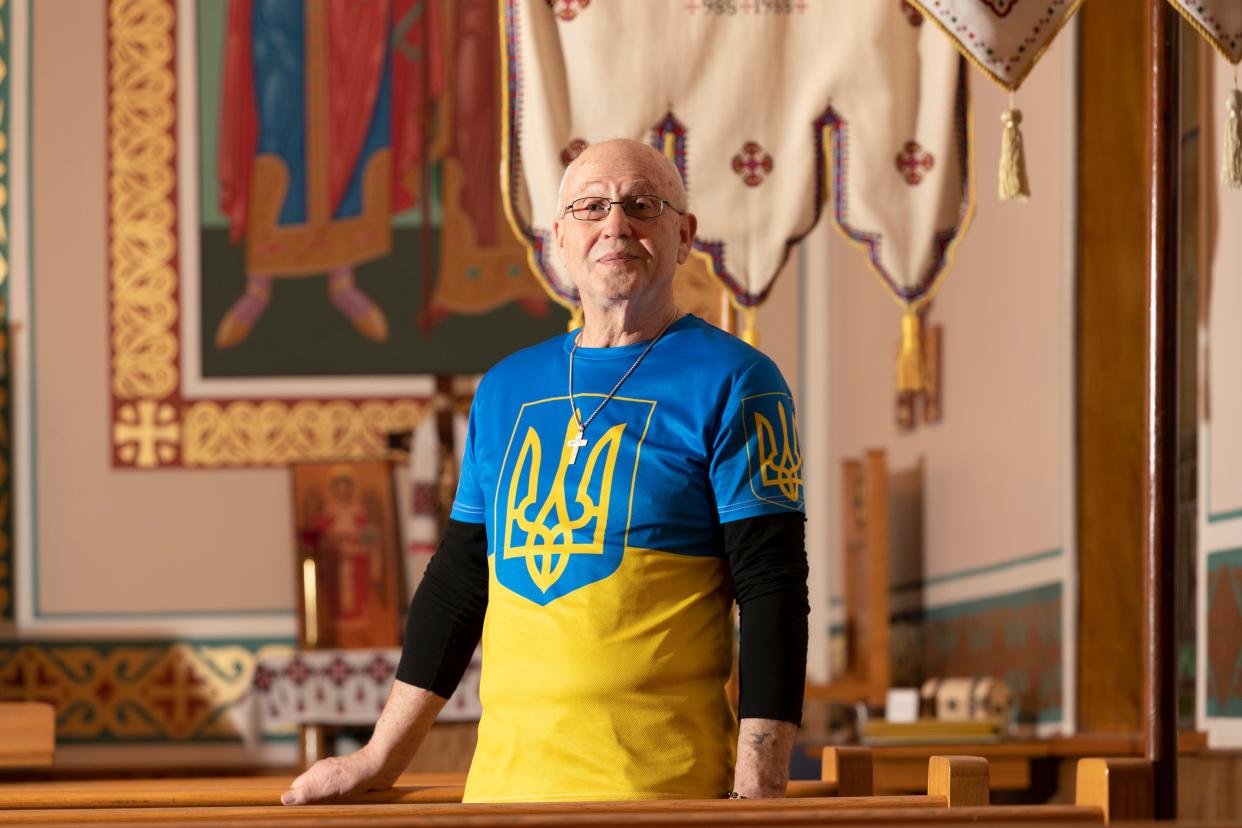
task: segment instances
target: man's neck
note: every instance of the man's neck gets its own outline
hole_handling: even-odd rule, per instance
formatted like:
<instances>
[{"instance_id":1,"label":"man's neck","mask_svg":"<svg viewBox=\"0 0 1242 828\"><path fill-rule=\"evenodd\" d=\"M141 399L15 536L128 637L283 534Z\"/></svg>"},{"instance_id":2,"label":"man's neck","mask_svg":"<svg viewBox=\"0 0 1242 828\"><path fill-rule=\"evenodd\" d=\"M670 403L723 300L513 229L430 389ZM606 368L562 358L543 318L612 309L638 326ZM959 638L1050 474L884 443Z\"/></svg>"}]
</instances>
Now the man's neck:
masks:
<instances>
[{"instance_id":1,"label":"man's neck","mask_svg":"<svg viewBox=\"0 0 1242 828\"><path fill-rule=\"evenodd\" d=\"M606 308L593 308L589 305L584 305L584 323L578 343L581 347L599 348L624 346L652 339L659 335L673 319L681 315L671 300L655 307L641 310L622 305Z\"/></svg>"}]
</instances>

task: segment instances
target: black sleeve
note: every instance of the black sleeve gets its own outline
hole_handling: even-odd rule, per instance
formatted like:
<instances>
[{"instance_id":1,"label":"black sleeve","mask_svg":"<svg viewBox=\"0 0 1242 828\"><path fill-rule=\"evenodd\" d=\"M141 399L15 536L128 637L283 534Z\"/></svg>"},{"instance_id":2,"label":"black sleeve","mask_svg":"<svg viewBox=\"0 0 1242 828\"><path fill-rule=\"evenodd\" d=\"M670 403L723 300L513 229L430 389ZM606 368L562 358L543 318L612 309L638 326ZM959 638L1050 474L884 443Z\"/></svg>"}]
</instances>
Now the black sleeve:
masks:
<instances>
[{"instance_id":1,"label":"black sleeve","mask_svg":"<svg viewBox=\"0 0 1242 828\"><path fill-rule=\"evenodd\" d=\"M467 668L481 636L488 597L487 537L484 524L466 523L448 519L440 545L428 564L426 571L409 607L402 653L396 673L396 679L428 690L444 698L451 697Z\"/></svg>"},{"instance_id":2,"label":"black sleeve","mask_svg":"<svg viewBox=\"0 0 1242 828\"><path fill-rule=\"evenodd\" d=\"M739 712L740 718L767 718L801 724L808 640L808 567L805 546L804 516L799 513L782 513L749 518L722 524L724 544L740 616Z\"/></svg>"}]
</instances>

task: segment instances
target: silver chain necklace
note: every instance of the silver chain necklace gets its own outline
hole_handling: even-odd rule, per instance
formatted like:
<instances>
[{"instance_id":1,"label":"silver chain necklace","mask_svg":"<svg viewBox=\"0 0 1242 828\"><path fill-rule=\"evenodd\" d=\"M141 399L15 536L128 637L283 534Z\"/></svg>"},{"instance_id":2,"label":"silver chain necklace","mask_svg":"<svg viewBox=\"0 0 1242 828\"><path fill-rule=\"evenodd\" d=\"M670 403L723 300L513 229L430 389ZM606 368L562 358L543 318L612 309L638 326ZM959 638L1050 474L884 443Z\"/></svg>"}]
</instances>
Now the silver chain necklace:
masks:
<instances>
[{"instance_id":1,"label":"silver chain necklace","mask_svg":"<svg viewBox=\"0 0 1242 828\"><path fill-rule=\"evenodd\" d=\"M574 365L574 356L579 346L581 331L575 336L570 355L568 380L569 400L573 417L578 426L576 437L567 441L566 445L570 450L569 464L575 463L579 449L587 445L587 441L584 437L585 430L608 402L612 400L622 385L630 376L680 314L679 309L675 307L671 317L626 371L586 420L582 421L574 401L573 381Z\"/></svg>"}]
</instances>

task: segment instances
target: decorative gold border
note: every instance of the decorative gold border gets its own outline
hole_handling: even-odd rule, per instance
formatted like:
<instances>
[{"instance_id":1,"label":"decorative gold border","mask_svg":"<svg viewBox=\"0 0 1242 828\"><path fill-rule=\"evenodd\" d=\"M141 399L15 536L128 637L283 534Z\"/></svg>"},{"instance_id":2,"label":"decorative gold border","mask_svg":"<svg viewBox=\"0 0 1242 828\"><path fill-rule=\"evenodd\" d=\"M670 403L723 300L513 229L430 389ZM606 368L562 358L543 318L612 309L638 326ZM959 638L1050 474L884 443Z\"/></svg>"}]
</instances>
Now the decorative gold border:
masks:
<instances>
[{"instance_id":1,"label":"decorative gold border","mask_svg":"<svg viewBox=\"0 0 1242 828\"><path fill-rule=\"evenodd\" d=\"M113 466L126 468L235 467L278 465L294 462L375 457L384 454L387 432L414 428L429 412L428 400L392 399L285 399L217 400L191 399L182 396L178 363L180 302L177 264L176 27L175 0L108 0L108 193L109 197L111 438Z\"/></svg>"}]
</instances>

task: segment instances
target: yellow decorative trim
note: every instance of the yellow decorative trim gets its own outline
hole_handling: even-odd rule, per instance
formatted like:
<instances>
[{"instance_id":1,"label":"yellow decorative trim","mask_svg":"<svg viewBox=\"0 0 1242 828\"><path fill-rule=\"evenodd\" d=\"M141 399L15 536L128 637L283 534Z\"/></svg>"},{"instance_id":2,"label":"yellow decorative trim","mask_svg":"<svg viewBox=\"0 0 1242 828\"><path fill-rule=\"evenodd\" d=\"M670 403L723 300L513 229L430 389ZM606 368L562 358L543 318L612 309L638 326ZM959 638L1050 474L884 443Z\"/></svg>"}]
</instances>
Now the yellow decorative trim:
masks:
<instances>
[{"instance_id":1,"label":"yellow decorative trim","mask_svg":"<svg viewBox=\"0 0 1242 828\"><path fill-rule=\"evenodd\" d=\"M414 428L428 412L427 401L372 399L302 400L293 399L207 400L183 398L180 390L177 263L175 15L174 0L109 0L108 122L112 375L113 417L111 429L115 465L149 469L186 466L213 468L281 464L316 460L374 458L385 454L387 432ZM389 160L385 157L368 167L368 179L387 174Z\"/></svg>"},{"instance_id":2,"label":"yellow decorative trim","mask_svg":"<svg viewBox=\"0 0 1242 828\"><path fill-rule=\"evenodd\" d=\"M409 430L417 426L430 411L430 403L424 400L308 401L255 400L223 403L201 399L189 405L183 412L183 462L188 466L211 467L249 465L270 465L312 461L373 459L383 453L384 437L388 432Z\"/></svg>"},{"instance_id":3,"label":"yellow decorative trim","mask_svg":"<svg viewBox=\"0 0 1242 828\"><path fill-rule=\"evenodd\" d=\"M174 10L166 0L111 0L109 7L109 111L108 116L111 315L112 392L118 399L161 398L176 392L178 381L178 341L173 329L177 319L175 164Z\"/></svg>"}]
</instances>

